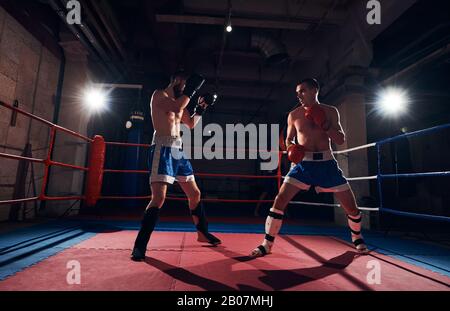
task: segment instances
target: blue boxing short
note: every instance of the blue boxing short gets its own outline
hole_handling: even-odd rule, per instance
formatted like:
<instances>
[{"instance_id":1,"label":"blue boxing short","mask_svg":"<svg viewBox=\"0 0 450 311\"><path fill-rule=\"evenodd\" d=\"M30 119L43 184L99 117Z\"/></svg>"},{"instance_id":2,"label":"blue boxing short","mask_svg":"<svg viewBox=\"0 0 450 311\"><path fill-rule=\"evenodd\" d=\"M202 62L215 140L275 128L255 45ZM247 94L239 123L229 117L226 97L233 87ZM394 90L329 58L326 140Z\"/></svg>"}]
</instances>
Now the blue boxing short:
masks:
<instances>
[{"instance_id":1,"label":"blue boxing short","mask_svg":"<svg viewBox=\"0 0 450 311\"><path fill-rule=\"evenodd\" d=\"M292 167L285 179L283 183L288 183L293 185L302 190L308 191L312 187L314 187L317 193L326 192L330 192L334 193L338 192L342 192L350 189L349 185L331 151L326 151L324 152L306 152L303 161Z\"/></svg>"},{"instance_id":2,"label":"blue boxing short","mask_svg":"<svg viewBox=\"0 0 450 311\"><path fill-rule=\"evenodd\" d=\"M177 137L164 136L154 137L150 148L149 157L150 179L150 183L155 182L163 182L172 184L176 181L181 183L193 181L195 180L192 166L189 160L185 156L182 150L182 143L181 138Z\"/></svg>"}]
</instances>

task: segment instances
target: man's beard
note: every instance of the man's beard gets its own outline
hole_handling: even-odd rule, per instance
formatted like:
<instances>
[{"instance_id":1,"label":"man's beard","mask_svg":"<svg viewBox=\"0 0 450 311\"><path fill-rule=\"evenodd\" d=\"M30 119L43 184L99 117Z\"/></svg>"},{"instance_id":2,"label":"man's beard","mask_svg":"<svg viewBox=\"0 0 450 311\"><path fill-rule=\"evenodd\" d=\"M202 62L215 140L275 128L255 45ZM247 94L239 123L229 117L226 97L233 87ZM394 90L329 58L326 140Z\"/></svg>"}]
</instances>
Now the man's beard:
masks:
<instances>
[{"instance_id":1,"label":"man's beard","mask_svg":"<svg viewBox=\"0 0 450 311\"><path fill-rule=\"evenodd\" d=\"M174 95L176 99L180 98L182 95L182 89L181 84L176 84L178 85L174 85L173 88Z\"/></svg>"}]
</instances>

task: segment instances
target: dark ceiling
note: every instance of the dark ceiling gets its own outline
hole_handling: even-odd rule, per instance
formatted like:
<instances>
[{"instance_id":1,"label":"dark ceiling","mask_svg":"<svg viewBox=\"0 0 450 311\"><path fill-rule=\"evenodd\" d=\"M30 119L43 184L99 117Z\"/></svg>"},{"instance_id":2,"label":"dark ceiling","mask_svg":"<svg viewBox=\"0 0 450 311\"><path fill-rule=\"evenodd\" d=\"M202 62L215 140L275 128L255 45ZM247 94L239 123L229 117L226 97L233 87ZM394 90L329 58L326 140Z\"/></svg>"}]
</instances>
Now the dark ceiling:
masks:
<instances>
[{"instance_id":1,"label":"dark ceiling","mask_svg":"<svg viewBox=\"0 0 450 311\"><path fill-rule=\"evenodd\" d=\"M84 27L76 29L92 48L92 59L99 63L116 78L119 72L128 81L144 81L152 77L168 77L175 69L183 68L189 71L199 71L207 77L210 85L220 89L223 96L231 99L270 102L275 100L278 89L285 87L291 82L293 69L302 67L313 58L315 45L305 40L313 34L318 38L328 35L330 31L336 31L345 20L352 0L335 0L265 1L249 0L245 1L167 0L148 1L140 0L125 1L117 0L81 0ZM224 33L224 25L229 15L234 29L231 34ZM62 6L60 1L47 1L55 9Z\"/></svg>"},{"instance_id":2,"label":"dark ceiling","mask_svg":"<svg viewBox=\"0 0 450 311\"><path fill-rule=\"evenodd\" d=\"M56 54L60 53L58 43L62 41L79 40L88 52L92 67L97 74L99 80L111 82L142 83L152 88L163 87L172 71L182 68L203 73L208 79L208 88L217 88L228 107L221 110L244 109L249 120L261 111L288 110L295 102L294 85L299 79L310 75L319 76L326 85L333 79L332 75L324 75L319 65L330 67L341 65L339 59L331 63L329 59L320 60L324 47L331 48L330 55L359 38L340 38L348 27L352 28L351 20L365 20L365 1L361 0L130 0L79 0L82 8L82 25L68 26L64 21L66 0L0 0L0 4L6 8ZM366 29L367 42L373 49L373 58L368 73L378 72L368 78L375 85L382 83L396 72L412 66L413 70L395 81L413 79L408 83L420 88L420 76L427 72L441 82L423 81L423 94L440 92L440 96L448 99L448 90L442 89L449 66L448 52L449 34L449 0L415 0L395 1L382 1L386 9L382 27ZM420 64L427 55L443 48L441 54L424 63ZM234 30L229 34L223 31L229 16ZM330 38L335 41L336 45L329 44ZM355 8L363 9L355 14Z\"/></svg>"}]
</instances>

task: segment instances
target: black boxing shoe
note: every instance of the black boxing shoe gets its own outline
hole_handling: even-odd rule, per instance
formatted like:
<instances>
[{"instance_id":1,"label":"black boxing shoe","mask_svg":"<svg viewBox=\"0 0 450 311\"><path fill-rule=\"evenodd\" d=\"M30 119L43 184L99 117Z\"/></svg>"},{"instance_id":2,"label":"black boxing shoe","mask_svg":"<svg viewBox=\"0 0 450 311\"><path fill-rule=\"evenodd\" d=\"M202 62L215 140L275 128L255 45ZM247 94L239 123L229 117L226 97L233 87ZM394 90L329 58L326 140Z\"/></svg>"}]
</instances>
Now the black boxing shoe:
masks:
<instances>
[{"instance_id":1,"label":"black boxing shoe","mask_svg":"<svg viewBox=\"0 0 450 311\"><path fill-rule=\"evenodd\" d=\"M146 260L145 259L145 251L140 250L139 248L135 247L132 252L131 256L131 260L138 262Z\"/></svg>"},{"instance_id":2,"label":"black boxing shoe","mask_svg":"<svg viewBox=\"0 0 450 311\"><path fill-rule=\"evenodd\" d=\"M160 209L157 207L150 207L145 210L143 217L141 221L141 227L136 238L131 256L132 261L144 261L145 257L146 250L150 237L159 218L159 213Z\"/></svg>"},{"instance_id":3,"label":"black boxing shoe","mask_svg":"<svg viewBox=\"0 0 450 311\"><path fill-rule=\"evenodd\" d=\"M198 235L198 237L197 241L202 242L208 243L215 246L221 244L221 240L216 237L208 232L205 232L197 231Z\"/></svg>"}]
</instances>

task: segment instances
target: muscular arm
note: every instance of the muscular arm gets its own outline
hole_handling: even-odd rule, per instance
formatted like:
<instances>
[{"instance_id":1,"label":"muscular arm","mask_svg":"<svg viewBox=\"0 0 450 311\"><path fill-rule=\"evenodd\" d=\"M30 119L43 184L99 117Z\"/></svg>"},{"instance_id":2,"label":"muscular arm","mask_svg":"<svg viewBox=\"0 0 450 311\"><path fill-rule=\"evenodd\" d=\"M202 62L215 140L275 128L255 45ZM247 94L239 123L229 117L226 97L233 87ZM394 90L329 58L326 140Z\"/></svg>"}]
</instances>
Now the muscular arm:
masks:
<instances>
[{"instance_id":1,"label":"muscular arm","mask_svg":"<svg viewBox=\"0 0 450 311\"><path fill-rule=\"evenodd\" d=\"M344 144L345 140L345 135L340 122L340 117L339 113L337 109L333 107L331 112L330 121L330 128L327 132L327 136L328 135L334 144L340 145Z\"/></svg>"},{"instance_id":2,"label":"muscular arm","mask_svg":"<svg viewBox=\"0 0 450 311\"><path fill-rule=\"evenodd\" d=\"M286 148L289 148L290 145L294 144L294 141L296 136L296 132L295 127L293 122L292 113L290 113L288 117L288 122L286 140Z\"/></svg>"},{"instance_id":3,"label":"muscular arm","mask_svg":"<svg viewBox=\"0 0 450 311\"><path fill-rule=\"evenodd\" d=\"M185 109L189 103L190 99L186 96L182 96L176 100L169 97L166 93L161 91L157 91L154 95L155 99L156 99L155 103L157 103L160 108L161 109L166 112L173 112L178 113Z\"/></svg>"},{"instance_id":4,"label":"muscular arm","mask_svg":"<svg viewBox=\"0 0 450 311\"><path fill-rule=\"evenodd\" d=\"M191 129L193 129L198 123L201 117L195 115L191 117L189 114L188 110L184 110L183 113L181 120L182 124L183 123Z\"/></svg>"}]
</instances>

